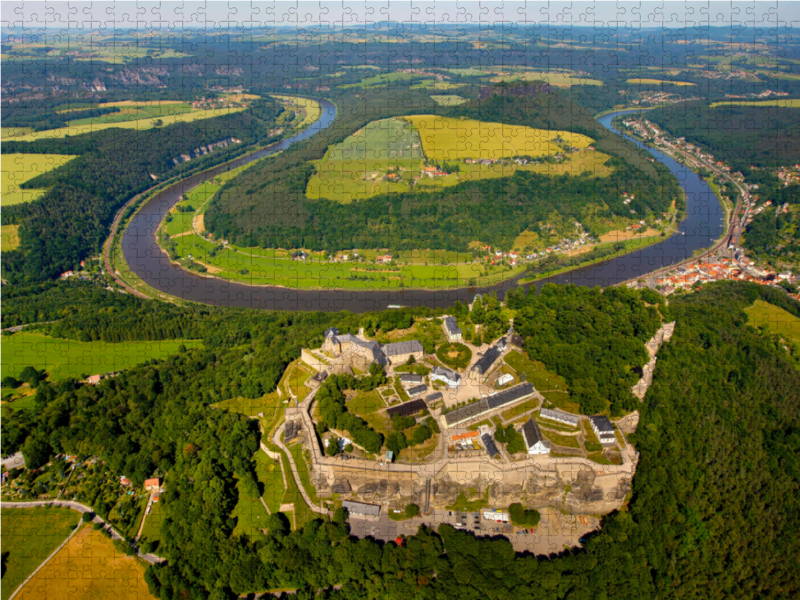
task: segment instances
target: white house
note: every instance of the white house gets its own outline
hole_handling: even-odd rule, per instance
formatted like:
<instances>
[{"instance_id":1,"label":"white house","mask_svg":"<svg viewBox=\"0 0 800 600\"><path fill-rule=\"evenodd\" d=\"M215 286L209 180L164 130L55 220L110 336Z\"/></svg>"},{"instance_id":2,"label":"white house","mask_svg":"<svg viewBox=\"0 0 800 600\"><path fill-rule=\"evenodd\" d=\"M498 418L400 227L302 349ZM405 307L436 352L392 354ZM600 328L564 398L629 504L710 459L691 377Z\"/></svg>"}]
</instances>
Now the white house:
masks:
<instances>
[{"instance_id":1,"label":"white house","mask_svg":"<svg viewBox=\"0 0 800 600\"><path fill-rule=\"evenodd\" d=\"M559 410L553 410L545 408L542 408L540 412L541 417L575 427L577 427L579 422L579 416Z\"/></svg>"},{"instance_id":2,"label":"white house","mask_svg":"<svg viewBox=\"0 0 800 600\"><path fill-rule=\"evenodd\" d=\"M523 435L528 451L529 455L549 455L550 451L550 444L546 441L542 435L538 425L533 419L531 419L523 425L522 430Z\"/></svg>"},{"instance_id":3,"label":"white house","mask_svg":"<svg viewBox=\"0 0 800 600\"><path fill-rule=\"evenodd\" d=\"M597 435L601 444L615 444L616 440L613 425L607 417L602 415L589 417L593 430Z\"/></svg>"},{"instance_id":4,"label":"white house","mask_svg":"<svg viewBox=\"0 0 800 600\"><path fill-rule=\"evenodd\" d=\"M449 387L454 388L458 386L461 380L461 376L456 372L452 370L440 367L434 367L430 375L431 379L441 381L448 385Z\"/></svg>"}]
</instances>

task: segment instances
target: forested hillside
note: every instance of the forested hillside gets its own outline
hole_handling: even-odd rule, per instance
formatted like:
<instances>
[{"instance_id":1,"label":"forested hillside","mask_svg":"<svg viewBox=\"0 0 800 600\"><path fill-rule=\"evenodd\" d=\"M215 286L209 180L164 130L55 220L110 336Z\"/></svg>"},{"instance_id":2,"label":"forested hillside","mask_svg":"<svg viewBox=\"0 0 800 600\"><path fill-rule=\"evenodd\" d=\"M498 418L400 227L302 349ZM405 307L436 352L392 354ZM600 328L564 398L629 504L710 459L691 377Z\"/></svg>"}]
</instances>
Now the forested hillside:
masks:
<instances>
[{"instance_id":1,"label":"forested hillside","mask_svg":"<svg viewBox=\"0 0 800 600\"><path fill-rule=\"evenodd\" d=\"M156 467L166 473L167 491L161 496L167 513L160 550L168 565L147 570L152 593L161 598L222 598L269 589L298 589L297 598L323 597L336 599L437 597L495 599L631 598L658 599L792 598L800 594L800 396L800 375L780 343L748 325L744 309L759 297L800 315L800 307L780 291L749 284L719 283L670 301L669 314L678 323L672 341L661 349L653 383L642 405L638 432L630 439L641 453L630 502L619 512L605 517L602 530L585 543L585 548L544 559L515 553L503 539L479 540L444 525L436 532L425 529L401 546L350 538L339 514L333 522L316 521L291 534L286 520L275 514L267 524L268 534L254 539L232 535L236 520L228 518L237 500L235 477L246 478L254 495L251 458L260 435L242 417L207 406L228 392L219 376L245 364L244 353L280 354L320 335L328 324L346 325L351 316L248 313L250 328L238 311L212 310L192 317L218 331L203 349L187 350L165 361L143 366L97 386L41 385L37 391L37 419L28 419L19 411L4 420L3 453L22 443L31 460L44 460L55 450L96 454L140 480ZM601 309L595 297L577 294L565 312ZM651 323L614 324L647 335ZM525 304L558 313L545 298ZM625 296L609 296L610 307L625 306ZM525 332L526 344L533 344L536 332ZM134 308L117 307L124 316Z\"/></svg>"},{"instance_id":2,"label":"forested hillside","mask_svg":"<svg viewBox=\"0 0 800 600\"><path fill-rule=\"evenodd\" d=\"M331 128L226 184L206 212L205 225L212 232L240 246L299 248L334 251L349 248L390 248L398 250L429 248L465 251L469 243L476 240L507 248L522 231L545 222L548 215L555 212L569 219L582 219L587 207L597 207L596 218L630 217L630 207L623 205L623 190L636 195L640 215L650 210L660 215L679 194L678 184L664 166L650 161L645 153L602 128L583 108L547 86L531 86L531 93L519 95L491 95L488 99L453 108L431 107L429 98L411 94L399 105L388 90L370 90L337 98L337 120ZM327 148L372 121L392 116L431 113L518 125L574 131L594 138L602 151L614 156L608 163L616 172L604 179L585 175L552 177L520 171L510 177L466 183L434 192L381 195L349 204L306 198L305 191L314 167L309 161L321 158Z\"/></svg>"},{"instance_id":3,"label":"forested hillside","mask_svg":"<svg viewBox=\"0 0 800 600\"><path fill-rule=\"evenodd\" d=\"M781 106L720 106L713 108L704 100L648 110L646 117L677 137L685 137L688 142L707 148L716 158L731 166L733 172L752 166L762 168L772 168L797 164L800 160L800 109Z\"/></svg>"},{"instance_id":4,"label":"forested hillside","mask_svg":"<svg viewBox=\"0 0 800 600\"><path fill-rule=\"evenodd\" d=\"M117 210L129 199L157 182L231 157L257 141L264 143L271 141L268 133L282 109L271 99L256 101L245 111L193 123L183 123L141 131L126 129L109 129L81 136L25 142L4 142L3 153L81 154L66 165L23 183L22 188L51 188L35 202L3 207L3 224L20 224L20 249L4 253L2 258L3 277L13 282L25 280L35 281L50 278L76 266L82 260L98 252L109 232L109 227ZM174 159L199 147L235 137L242 141L199 158L176 165Z\"/></svg>"}]
</instances>

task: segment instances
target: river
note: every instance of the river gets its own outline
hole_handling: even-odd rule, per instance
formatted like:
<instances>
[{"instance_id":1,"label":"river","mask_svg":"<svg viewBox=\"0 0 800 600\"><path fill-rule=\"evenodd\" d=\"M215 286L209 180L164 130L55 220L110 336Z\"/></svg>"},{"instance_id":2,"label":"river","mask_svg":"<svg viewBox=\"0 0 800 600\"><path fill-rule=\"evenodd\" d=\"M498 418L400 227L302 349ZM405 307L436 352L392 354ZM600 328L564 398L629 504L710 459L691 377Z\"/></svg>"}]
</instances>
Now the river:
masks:
<instances>
[{"instance_id":1,"label":"river","mask_svg":"<svg viewBox=\"0 0 800 600\"><path fill-rule=\"evenodd\" d=\"M158 193L146 203L133 219L123 234L122 245L124 256L131 270L150 286L162 292L187 300L218 306L273 310L304 311L334 311L345 310L357 312L384 310L391 305L445 307L452 305L456 300L471 301L475 294L496 291L500 296L518 284L513 279L489 288L466 288L436 291L413 289L401 291L319 290L300 290L271 286L255 286L194 274L172 263L166 253L158 246L155 233L162 220L183 194L223 172L282 150L297 142L307 139L333 123L336 115L336 107L328 100L321 100L322 114L319 120L298 134L262 150L183 180ZM717 198L707 184L696 174L670 157L625 136L667 166L678 179L686 194L688 216L680 223L676 233L655 245L590 266L570 271L533 284L539 287L545 283L571 283L588 286L608 286L636 277L689 258L695 250L710 247L724 232L724 212ZM615 117L628 111L620 111L600 117L598 121L605 127L620 134L610 123Z\"/></svg>"}]
</instances>

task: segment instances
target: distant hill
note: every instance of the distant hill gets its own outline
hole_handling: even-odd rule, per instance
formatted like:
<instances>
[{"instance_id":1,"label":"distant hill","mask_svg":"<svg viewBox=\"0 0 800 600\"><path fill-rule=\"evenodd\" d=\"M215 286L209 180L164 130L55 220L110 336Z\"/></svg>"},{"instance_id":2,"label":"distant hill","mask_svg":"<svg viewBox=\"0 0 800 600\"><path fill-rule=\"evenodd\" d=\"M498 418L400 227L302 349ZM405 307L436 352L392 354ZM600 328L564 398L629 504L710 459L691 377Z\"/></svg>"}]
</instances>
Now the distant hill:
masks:
<instances>
[{"instance_id":1,"label":"distant hill","mask_svg":"<svg viewBox=\"0 0 800 600\"><path fill-rule=\"evenodd\" d=\"M649 111L646 117L677 137L685 137L688 142L708 148L719 160L729 164L736 170L752 165L761 168L773 168L797 164L800 160L800 108L776 106L721 106L711 109L706 101L669 106Z\"/></svg>"}]
</instances>

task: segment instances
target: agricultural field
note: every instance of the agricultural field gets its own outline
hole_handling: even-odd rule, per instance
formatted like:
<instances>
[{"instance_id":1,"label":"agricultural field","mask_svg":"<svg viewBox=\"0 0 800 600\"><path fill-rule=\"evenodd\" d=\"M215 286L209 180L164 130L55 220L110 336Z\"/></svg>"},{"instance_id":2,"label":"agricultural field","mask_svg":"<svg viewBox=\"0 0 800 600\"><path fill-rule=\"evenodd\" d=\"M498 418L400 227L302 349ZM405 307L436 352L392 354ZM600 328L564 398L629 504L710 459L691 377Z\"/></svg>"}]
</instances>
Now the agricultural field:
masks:
<instances>
[{"instance_id":1,"label":"agricultural field","mask_svg":"<svg viewBox=\"0 0 800 600\"><path fill-rule=\"evenodd\" d=\"M465 103L468 101L466 99L460 96L456 95L432 95L431 97L438 105L445 106L457 106Z\"/></svg>"},{"instance_id":2,"label":"agricultural field","mask_svg":"<svg viewBox=\"0 0 800 600\"><path fill-rule=\"evenodd\" d=\"M410 123L419 134L425 156L429 159L445 161L471 158L499 159L517 156L528 156L535 157L556 154L562 151L559 142L579 148L587 148L593 143L590 137L563 131L556 131L463 119L450 118L433 115L416 115L403 118Z\"/></svg>"},{"instance_id":3,"label":"agricultural field","mask_svg":"<svg viewBox=\"0 0 800 600\"><path fill-rule=\"evenodd\" d=\"M783 309L761 300L756 300L754 305L745 310L748 316L748 322L752 325L758 328L766 326L771 333L779 335L787 340L800 344L800 319Z\"/></svg>"},{"instance_id":4,"label":"agricultural field","mask_svg":"<svg viewBox=\"0 0 800 600\"><path fill-rule=\"evenodd\" d=\"M587 149L592 142L590 138L577 134L425 115L374 121L339 144L330 148L322 159L314 162L316 171L309 180L305 195L311 199L323 198L346 203L388 193L424 192L458 185L466 181L508 177L519 169L553 175L589 173L594 176L606 176L612 172L605 164L609 158L606 154ZM563 162L521 165L513 163L498 164L459 163L457 172L432 176L423 173L423 158L443 161L465 159L497 159L523 155L535 157L551 155L562 151L556 139L580 148L578 152L565 154ZM412 123L413 128L407 126L406 122Z\"/></svg>"},{"instance_id":5,"label":"agricultural field","mask_svg":"<svg viewBox=\"0 0 800 600\"><path fill-rule=\"evenodd\" d=\"M33 201L45 193L45 189L20 189L20 185L27 181L45 173L57 169L76 157L69 155L47 154L3 154L2 159L2 190L0 194L0 205L5 206ZM16 138L22 140L29 133Z\"/></svg>"},{"instance_id":6,"label":"agricultural field","mask_svg":"<svg viewBox=\"0 0 800 600\"><path fill-rule=\"evenodd\" d=\"M92 374L98 374L126 369L152 358L160 359L176 353L182 344L188 347L198 346L203 342L184 340L166 340L162 341L111 343L98 341L86 342L50 337L41 333L27 333L23 331L4 337L0 351L5 374L16 376L27 366L46 370L51 381L60 379L79 378Z\"/></svg>"},{"instance_id":7,"label":"agricultural field","mask_svg":"<svg viewBox=\"0 0 800 600\"><path fill-rule=\"evenodd\" d=\"M399 82L410 81L414 79L420 79L420 76L412 73L399 73L395 72L376 75L364 79L357 83L339 86L343 89L362 87L367 88L365 87L383 86Z\"/></svg>"},{"instance_id":8,"label":"agricultural field","mask_svg":"<svg viewBox=\"0 0 800 600\"><path fill-rule=\"evenodd\" d=\"M144 580L145 563L138 558L121 554L115 547L112 541L99 531L86 526L71 539L31 580L16 597L22 600L31 600L43 598L68 598L72 600L93 600L99 598L133 599L140 600L153 598Z\"/></svg>"},{"instance_id":9,"label":"agricultural field","mask_svg":"<svg viewBox=\"0 0 800 600\"><path fill-rule=\"evenodd\" d=\"M675 85L681 87L691 86L695 86L697 84L691 82L671 81L648 78L633 78L627 80L626 83L634 85Z\"/></svg>"},{"instance_id":10,"label":"agricultural field","mask_svg":"<svg viewBox=\"0 0 800 600\"><path fill-rule=\"evenodd\" d=\"M13 138L17 141L34 141L42 139L53 139L79 135L111 128L118 128L142 130L150 129L157 126L157 121L161 122L161 126L166 126L181 122L185 123L208 119L243 111L247 107L233 107L231 108L207 109L200 109L180 114L174 114L154 119L150 118L112 123L89 124L74 126L68 126L56 129L34 132Z\"/></svg>"},{"instance_id":11,"label":"agricultural field","mask_svg":"<svg viewBox=\"0 0 800 600\"><path fill-rule=\"evenodd\" d=\"M15 250L19 245L18 225L4 225L0 227L0 250L5 251Z\"/></svg>"},{"instance_id":12,"label":"agricultural field","mask_svg":"<svg viewBox=\"0 0 800 600\"><path fill-rule=\"evenodd\" d=\"M496 77L491 78L491 82L495 83L517 81L533 81L540 80L545 81L553 86L561 88L567 88L576 85L580 85L603 86L602 81L590 78L573 75L569 73L553 73L543 72L517 71L507 72L503 71L498 73Z\"/></svg>"},{"instance_id":13,"label":"agricultural field","mask_svg":"<svg viewBox=\"0 0 800 600\"><path fill-rule=\"evenodd\" d=\"M323 158L314 162L317 172L310 178L305 195L312 199L326 198L344 203L392 192L407 192L412 188L415 177L419 176L422 166L422 151L419 138L407 123L399 119L386 119L370 123L340 143L329 148Z\"/></svg>"},{"instance_id":14,"label":"agricultural field","mask_svg":"<svg viewBox=\"0 0 800 600\"><path fill-rule=\"evenodd\" d=\"M747 101L733 101L715 102L710 105L710 108L714 108L722 106L739 106L764 107L800 108L800 99L777 99L773 100Z\"/></svg>"},{"instance_id":15,"label":"agricultural field","mask_svg":"<svg viewBox=\"0 0 800 600\"><path fill-rule=\"evenodd\" d=\"M3 508L2 513L2 554L9 553L4 560L4 570L0 595L0 599L6 600L17 588L68 536L75 528L80 518L79 512L66 508Z\"/></svg>"},{"instance_id":16,"label":"agricultural field","mask_svg":"<svg viewBox=\"0 0 800 600\"><path fill-rule=\"evenodd\" d=\"M0 127L0 138L7 140L10 138L13 138L24 135L33 131L33 128L29 127Z\"/></svg>"},{"instance_id":17,"label":"agricultural field","mask_svg":"<svg viewBox=\"0 0 800 600\"><path fill-rule=\"evenodd\" d=\"M67 127L80 127L86 125L97 125L149 119L162 119L170 116L188 113L194 110L188 103L175 103L169 101L162 103L149 103L145 102L139 103L111 103L98 105L98 108L105 108L119 105L120 111L96 117L80 118L78 112L75 119L68 122Z\"/></svg>"}]
</instances>

